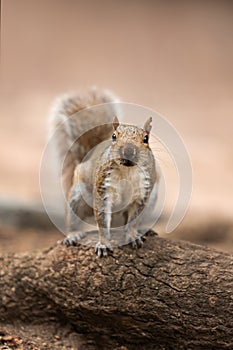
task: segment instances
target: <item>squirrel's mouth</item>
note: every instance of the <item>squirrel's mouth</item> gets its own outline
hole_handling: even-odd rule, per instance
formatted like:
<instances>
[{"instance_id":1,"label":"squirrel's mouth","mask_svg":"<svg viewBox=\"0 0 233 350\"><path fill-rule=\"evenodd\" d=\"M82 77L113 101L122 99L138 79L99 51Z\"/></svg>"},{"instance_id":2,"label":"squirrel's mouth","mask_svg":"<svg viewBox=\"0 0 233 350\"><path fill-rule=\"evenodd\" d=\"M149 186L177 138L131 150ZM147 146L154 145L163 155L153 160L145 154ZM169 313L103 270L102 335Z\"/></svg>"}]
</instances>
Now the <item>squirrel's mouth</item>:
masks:
<instances>
[{"instance_id":1,"label":"squirrel's mouth","mask_svg":"<svg viewBox=\"0 0 233 350\"><path fill-rule=\"evenodd\" d=\"M128 167L132 167L132 166L136 165L136 163L128 159L120 159L120 164Z\"/></svg>"}]
</instances>

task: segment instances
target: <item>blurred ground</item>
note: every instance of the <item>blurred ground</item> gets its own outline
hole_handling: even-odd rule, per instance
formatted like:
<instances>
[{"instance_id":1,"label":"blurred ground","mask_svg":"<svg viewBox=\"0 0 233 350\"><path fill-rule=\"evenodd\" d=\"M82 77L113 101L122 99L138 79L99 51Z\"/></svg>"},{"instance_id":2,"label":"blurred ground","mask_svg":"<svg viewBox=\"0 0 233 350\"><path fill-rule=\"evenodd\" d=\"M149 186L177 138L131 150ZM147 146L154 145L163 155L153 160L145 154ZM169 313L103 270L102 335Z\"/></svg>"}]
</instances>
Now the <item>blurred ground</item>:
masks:
<instances>
[{"instance_id":1,"label":"blurred ground","mask_svg":"<svg viewBox=\"0 0 233 350\"><path fill-rule=\"evenodd\" d=\"M41 156L47 137L47 118L50 105L56 95L66 91L73 91L93 84L113 90L125 101L144 105L156 110L169 120L183 137L192 159L194 175L194 189L189 211L185 218L181 227L196 227L193 232L198 236L196 228L202 225L212 228L206 231L211 236L216 225L232 221L233 188L233 141L232 137L233 115L233 40L233 5L231 1L136 1L130 0L126 2L109 0L93 1L80 1L50 0L43 2L32 0L11 1L3 0L2 5L1 56L1 73L0 184L0 193L2 200L30 202L40 202L40 193L38 176ZM230 235L224 247L231 250L232 241Z\"/></svg>"},{"instance_id":2,"label":"blurred ground","mask_svg":"<svg viewBox=\"0 0 233 350\"><path fill-rule=\"evenodd\" d=\"M55 323L43 325L36 325L30 324L24 325L16 320L15 324L13 325L0 324L0 350L12 350L10 349L19 350L51 350L55 349L60 350L76 350L81 347L81 342L77 340L77 335L71 327L65 324L61 324L59 325Z\"/></svg>"}]
</instances>

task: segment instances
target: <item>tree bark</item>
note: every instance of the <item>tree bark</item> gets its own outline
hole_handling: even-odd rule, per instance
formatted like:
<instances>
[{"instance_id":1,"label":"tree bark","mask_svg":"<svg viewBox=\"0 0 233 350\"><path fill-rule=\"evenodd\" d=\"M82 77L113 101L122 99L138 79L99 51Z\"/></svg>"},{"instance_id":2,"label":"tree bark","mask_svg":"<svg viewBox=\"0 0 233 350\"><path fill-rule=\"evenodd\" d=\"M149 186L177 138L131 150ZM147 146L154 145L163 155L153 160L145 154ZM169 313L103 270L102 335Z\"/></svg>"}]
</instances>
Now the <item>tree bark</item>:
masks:
<instances>
[{"instance_id":1,"label":"tree bark","mask_svg":"<svg viewBox=\"0 0 233 350\"><path fill-rule=\"evenodd\" d=\"M153 236L149 236L141 249L135 250L128 246L114 249L113 255L100 259L95 256L94 249L82 246L68 248L59 244L46 250L29 254L9 254L0 257L0 320L7 322L16 318L26 322L50 322L60 319L64 319L75 327L78 332L96 340L96 348L113 349L113 344L121 344L123 349L233 349L233 260L231 255L188 243L168 240Z\"/></svg>"}]
</instances>

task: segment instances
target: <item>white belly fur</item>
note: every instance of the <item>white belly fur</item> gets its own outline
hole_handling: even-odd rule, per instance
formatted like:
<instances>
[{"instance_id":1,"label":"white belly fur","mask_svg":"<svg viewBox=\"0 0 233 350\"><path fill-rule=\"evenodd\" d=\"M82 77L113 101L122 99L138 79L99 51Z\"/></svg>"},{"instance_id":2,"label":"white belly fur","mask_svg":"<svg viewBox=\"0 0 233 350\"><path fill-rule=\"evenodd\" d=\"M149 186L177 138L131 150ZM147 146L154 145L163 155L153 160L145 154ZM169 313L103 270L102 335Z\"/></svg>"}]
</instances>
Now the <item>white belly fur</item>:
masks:
<instances>
[{"instance_id":1,"label":"white belly fur","mask_svg":"<svg viewBox=\"0 0 233 350\"><path fill-rule=\"evenodd\" d=\"M145 198L146 192L145 179L145 175L143 171L137 167L126 167L122 166L121 170L115 169L112 170L110 178L111 180L108 185L110 191L112 196L112 208L113 212L125 209L127 208L127 206L134 202L141 202Z\"/></svg>"}]
</instances>

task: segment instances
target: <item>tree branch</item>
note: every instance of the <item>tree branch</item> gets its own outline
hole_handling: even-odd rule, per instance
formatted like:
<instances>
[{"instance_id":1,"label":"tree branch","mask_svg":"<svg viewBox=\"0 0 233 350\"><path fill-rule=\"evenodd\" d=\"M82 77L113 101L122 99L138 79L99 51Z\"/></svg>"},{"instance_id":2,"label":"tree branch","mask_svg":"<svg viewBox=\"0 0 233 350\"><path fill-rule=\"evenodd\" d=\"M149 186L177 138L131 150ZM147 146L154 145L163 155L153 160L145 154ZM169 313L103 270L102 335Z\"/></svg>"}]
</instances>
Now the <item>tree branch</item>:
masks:
<instances>
[{"instance_id":1,"label":"tree branch","mask_svg":"<svg viewBox=\"0 0 233 350\"><path fill-rule=\"evenodd\" d=\"M233 349L233 330L233 260L231 255L215 251L185 242L178 242L150 236L139 251L127 246L115 248L113 256L100 259L95 256L94 249L83 246L66 248L60 244L41 252L20 255L10 254L0 257L0 313L2 321L17 317L24 321L43 322L64 318L81 333L90 334L97 339L102 337L102 349L109 348L109 339L133 349L137 347L143 349Z\"/></svg>"}]
</instances>

